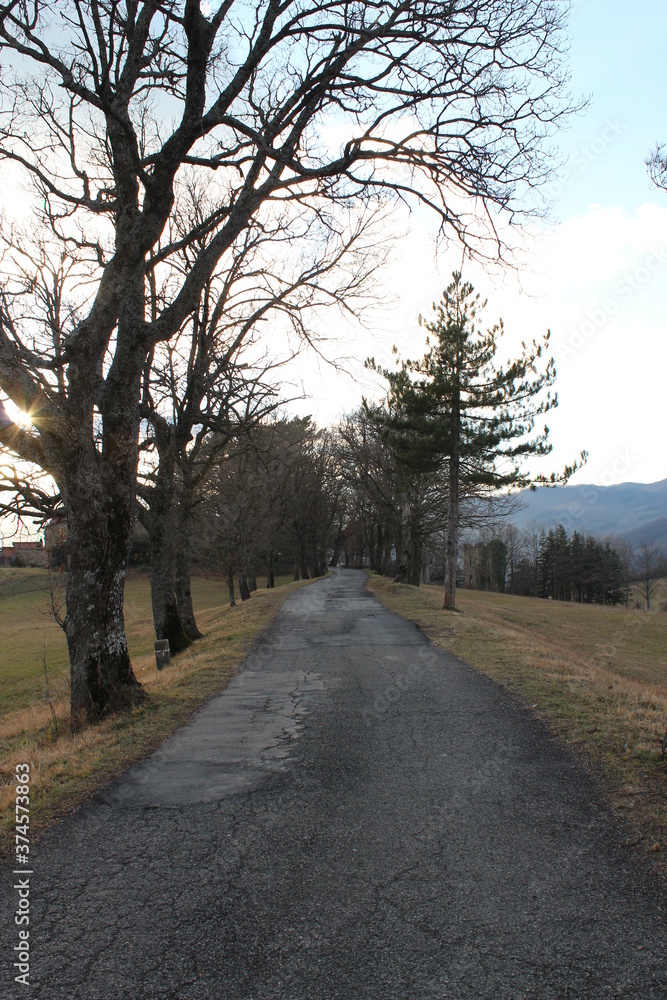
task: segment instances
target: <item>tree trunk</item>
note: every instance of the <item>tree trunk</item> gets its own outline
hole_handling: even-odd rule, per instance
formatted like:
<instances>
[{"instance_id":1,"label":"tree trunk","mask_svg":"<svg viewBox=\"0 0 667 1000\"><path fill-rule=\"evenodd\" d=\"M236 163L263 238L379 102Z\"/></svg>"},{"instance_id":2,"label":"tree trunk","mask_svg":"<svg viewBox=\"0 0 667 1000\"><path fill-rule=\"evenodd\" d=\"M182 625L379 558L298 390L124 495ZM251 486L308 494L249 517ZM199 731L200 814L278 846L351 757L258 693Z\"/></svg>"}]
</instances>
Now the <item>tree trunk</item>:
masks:
<instances>
[{"instance_id":1,"label":"tree trunk","mask_svg":"<svg viewBox=\"0 0 667 1000\"><path fill-rule=\"evenodd\" d=\"M227 577L227 581L229 596L229 603L230 607L235 607L236 605L234 587L234 574L233 570L229 570Z\"/></svg>"},{"instance_id":2,"label":"tree trunk","mask_svg":"<svg viewBox=\"0 0 667 1000\"><path fill-rule=\"evenodd\" d=\"M332 566L337 566L340 558L343 542L342 522L339 524L334 546L332 557L330 564Z\"/></svg>"},{"instance_id":3,"label":"tree trunk","mask_svg":"<svg viewBox=\"0 0 667 1000\"><path fill-rule=\"evenodd\" d=\"M394 581L401 583L411 583L411 559L413 552L412 514L410 502L407 498L404 498L402 505L401 540L401 549L395 572Z\"/></svg>"},{"instance_id":4,"label":"tree trunk","mask_svg":"<svg viewBox=\"0 0 667 1000\"><path fill-rule=\"evenodd\" d=\"M422 543L414 530L414 525L413 523L411 534L410 560L409 567L409 577L408 582L414 586L420 586L421 576Z\"/></svg>"},{"instance_id":5,"label":"tree trunk","mask_svg":"<svg viewBox=\"0 0 667 1000\"><path fill-rule=\"evenodd\" d=\"M315 544L312 556L312 578L318 578L324 576L326 572L326 557L321 558L321 552L316 542Z\"/></svg>"},{"instance_id":6,"label":"tree trunk","mask_svg":"<svg viewBox=\"0 0 667 1000\"><path fill-rule=\"evenodd\" d=\"M300 578L304 580L310 580L310 575L306 564L305 547L305 543L301 541L299 542L298 557L298 570L300 574Z\"/></svg>"},{"instance_id":7,"label":"tree trunk","mask_svg":"<svg viewBox=\"0 0 667 1000\"><path fill-rule=\"evenodd\" d=\"M273 563L274 565L274 557L273 550L271 547L267 554L267 564L266 585L266 589L273 589L275 586L275 581Z\"/></svg>"},{"instance_id":8,"label":"tree trunk","mask_svg":"<svg viewBox=\"0 0 667 1000\"><path fill-rule=\"evenodd\" d=\"M159 456L159 463L155 483L149 495L150 508L145 517L145 524L149 535L151 556L151 598L155 635L158 640L168 640L171 653L176 654L187 648L191 643L182 625L175 597L177 514L175 495L175 444L173 438L173 428L154 426Z\"/></svg>"},{"instance_id":9,"label":"tree trunk","mask_svg":"<svg viewBox=\"0 0 667 1000\"><path fill-rule=\"evenodd\" d=\"M382 574L384 570L383 563L383 556L384 538L381 524L377 523L377 532L375 537L374 556L372 567L376 573Z\"/></svg>"},{"instance_id":10,"label":"tree trunk","mask_svg":"<svg viewBox=\"0 0 667 1000\"><path fill-rule=\"evenodd\" d=\"M65 629L71 668L70 700L72 725L76 728L132 703L141 690L132 670L125 633L123 606L127 563L133 534L136 460L136 438L121 442L119 435L102 456L81 427L81 437L75 435L65 451L60 485L66 509L68 565Z\"/></svg>"},{"instance_id":11,"label":"tree trunk","mask_svg":"<svg viewBox=\"0 0 667 1000\"><path fill-rule=\"evenodd\" d=\"M376 544L376 536L375 525L371 522L370 527L366 535L366 540L369 556L369 567L373 573L376 571L376 562L375 558Z\"/></svg>"},{"instance_id":12,"label":"tree trunk","mask_svg":"<svg viewBox=\"0 0 667 1000\"><path fill-rule=\"evenodd\" d=\"M458 553L459 512L459 464L458 455L450 455L449 472L449 488L447 528L445 546L445 575L443 609L453 611L456 607L456 584Z\"/></svg>"},{"instance_id":13,"label":"tree trunk","mask_svg":"<svg viewBox=\"0 0 667 1000\"><path fill-rule=\"evenodd\" d=\"M181 493L180 501L178 507L178 523L176 548L175 597L183 629L190 640L194 641L203 637L196 624L192 599L191 586L191 540L193 529L193 520L192 516L193 502L193 491L188 485L184 483Z\"/></svg>"},{"instance_id":14,"label":"tree trunk","mask_svg":"<svg viewBox=\"0 0 667 1000\"><path fill-rule=\"evenodd\" d=\"M391 575L392 565L392 548L393 548L391 536L386 532L384 543L383 562L383 574L387 576Z\"/></svg>"},{"instance_id":15,"label":"tree trunk","mask_svg":"<svg viewBox=\"0 0 667 1000\"><path fill-rule=\"evenodd\" d=\"M238 579L239 591L242 601L248 600L251 596L245 569L245 568L239 570L238 575Z\"/></svg>"},{"instance_id":16,"label":"tree trunk","mask_svg":"<svg viewBox=\"0 0 667 1000\"><path fill-rule=\"evenodd\" d=\"M176 579L176 545L172 525L166 523L159 525L154 524L151 536L151 601L156 639L168 639L171 653L176 654L188 648L191 643L182 623L175 595Z\"/></svg>"},{"instance_id":17,"label":"tree trunk","mask_svg":"<svg viewBox=\"0 0 667 1000\"><path fill-rule=\"evenodd\" d=\"M181 623L187 637L192 641L202 638L202 634L197 626L194 612L191 589L191 551L189 538L179 533L176 556L175 597Z\"/></svg>"}]
</instances>

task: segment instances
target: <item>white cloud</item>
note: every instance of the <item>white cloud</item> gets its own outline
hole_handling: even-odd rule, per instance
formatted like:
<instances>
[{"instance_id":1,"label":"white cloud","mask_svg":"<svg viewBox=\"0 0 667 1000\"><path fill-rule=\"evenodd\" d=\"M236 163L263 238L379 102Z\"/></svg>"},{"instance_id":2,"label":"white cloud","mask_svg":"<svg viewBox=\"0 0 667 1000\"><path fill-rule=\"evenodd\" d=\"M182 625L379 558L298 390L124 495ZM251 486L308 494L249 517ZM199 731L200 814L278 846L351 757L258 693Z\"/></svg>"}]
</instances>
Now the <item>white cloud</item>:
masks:
<instances>
[{"instance_id":1,"label":"white cloud","mask_svg":"<svg viewBox=\"0 0 667 1000\"><path fill-rule=\"evenodd\" d=\"M592 204L586 213L567 220L544 237L526 242L526 263L517 274L484 271L480 265L466 265L463 272L489 302L485 317L489 326L502 315L507 332L507 348L499 352L503 359L520 340L540 336L550 327L558 371L557 389L561 406L550 419L554 452L545 465L558 470L584 447L591 453L587 467L577 475L577 481L651 481L667 477L667 450L664 446L665 372L667 368L667 346L664 293L667 270L667 206L649 202L632 211ZM402 354L421 354L424 332L416 325L419 313L428 313L432 301L439 299L453 269L461 267L460 251L453 248L435 260L432 239L426 220L415 214L411 232L399 246L396 261L385 280L395 299L378 336L355 339L355 354L360 361L370 353L387 366L392 363L391 345L397 343ZM320 385L311 377L309 386L318 400L308 406L321 422L334 421L344 409L351 409L362 393L349 379L322 369ZM356 368L369 392L369 375Z\"/></svg>"}]
</instances>

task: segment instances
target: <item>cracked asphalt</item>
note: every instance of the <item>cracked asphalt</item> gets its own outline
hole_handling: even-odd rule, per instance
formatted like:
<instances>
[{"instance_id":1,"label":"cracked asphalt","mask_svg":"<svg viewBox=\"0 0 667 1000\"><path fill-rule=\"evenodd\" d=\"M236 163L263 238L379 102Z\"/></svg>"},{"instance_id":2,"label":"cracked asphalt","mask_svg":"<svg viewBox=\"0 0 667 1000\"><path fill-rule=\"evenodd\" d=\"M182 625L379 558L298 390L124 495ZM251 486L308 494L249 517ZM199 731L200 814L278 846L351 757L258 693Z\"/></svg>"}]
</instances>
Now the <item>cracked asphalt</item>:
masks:
<instances>
[{"instance_id":1,"label":"cracked asphalt","mask_svg":"<svg viewBox=\"0 0 667 1000\"><path fill-rule=\"evenodd\" d=\"M456 1000L460 998L667 998L667 922L663 883L649 873L638 855L621 846L624 835L605 811L595 784L533 718L492 682L429 643L414 626L392 615L364 589L365 574L342 570L289 596L273 627L228 687L151 758L112 785L39 842L31 882L31 987L14 984L9 955L16 936L11 872L4 870L0 899L8 939L0 996L101 1000L243 1000L385 1000Z\"/></svg>"}]
</instances>

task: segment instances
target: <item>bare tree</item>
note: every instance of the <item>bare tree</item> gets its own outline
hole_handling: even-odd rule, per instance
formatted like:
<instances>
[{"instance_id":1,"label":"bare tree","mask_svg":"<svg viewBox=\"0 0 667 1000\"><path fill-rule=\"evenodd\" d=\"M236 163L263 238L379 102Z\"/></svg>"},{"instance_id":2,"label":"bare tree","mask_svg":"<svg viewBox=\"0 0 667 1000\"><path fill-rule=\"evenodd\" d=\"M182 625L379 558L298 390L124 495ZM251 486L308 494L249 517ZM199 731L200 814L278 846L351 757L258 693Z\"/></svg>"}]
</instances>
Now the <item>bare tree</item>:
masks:
<instances>
[{"instance_id":1,"label":"bare tree","mask_svg":"<svg viewBox=\"0 0 667 1000\"><path fill-rule=\"evenodd\" d=\"M544 535L544 528L533 518L526 526L522 533L522 538L523 544L531 570L532 586L532 596L538 597L539 571L539 565L542 542Z\"/></svg>"},{"instance_id":2,"label":"bare tree","mask_svg":"<svg viewBox=\"0 0 667 1000\"><path fill-rule=\"evenodd\" d=\"M172 651L179 651L200 635L194 616L189 579L189 513L207 469L226 451L232 438L251 429L278 405L272 386L278 368L291 359L304 344L316 348L317 315L326 307L343 305L352 314L360 303L369 301L381 235L363 216L321 238L313 219L305 219L297 236L283 212L265 224L248 226L234 256L225 255L213 277L204 285L197 308L177 337L152 352L143 371L142 414L151 428L145 447L154 447L158 460L140 486L140 516L152 539L151 588L156 636L169 641ZM194 181L189 187L190 202L185 219L178 219L176 236L183 236L192 220L205 220L213 206ZM210 237L204 235L179 253L177 277L185 277L198 253L205 249ZM258 331L263 323L270 323L275 342L272 356L267 356ZM168 289L152 287L155 313L158 300L168 298Z\"/></svg>"},{"instance_id":3,"label":"bare tree","mask_svg":"<svg viewBox=\"0 0 667 1000\"><path fill-rule=\"evenodd\" d=\"M363 407L342 421L337 430L336 455L340 475L347 486L347 519L358 519L368 525L370 566L375 571L388 574L391 570L393 549L400 547L402 506L401 499L404 477L387 442L383 438L380 428ZM338 562L339 551L334 554Z\"/></svg>"},{"instance_id":4,"label":"bare tree","mask_svg":"<svg viewBox=\"0 0 667 1000\"><path fill-rule=\"evenodd\" d=\"M622 538L613 538L612 541L613 546L618 555L622 572L623 581L622 583L625 593L625 604L627 608L629 604L631 570L634 560L634 552L632 544L628 539Z\"/></svg>"},{"instance_id":5,"label":"bare tree","mask_svg":"<svg viewBox=\"0 0 667 1000\"><path fill-rule=\"evenodd\" d=\"M507 567L509 575L510 594L515 594L515 573L519 562L525 551L523 540L521 534L514 524L510 523L505 526L502 536L504 542L506 546L507 556Z\"/></svg>"},{"instance_id":6,"label":"bare tree","mask_svg":"<svg viewBox=\"0 0 667 1000\"><path fill-rule=\"evenodd\" d=\"M650 610L651 599L655 595L657 584L657 579L661 571L664 560L664 554L658 544L643 537L639 542L635 551L634 561L638 579L638 592L646 602L646 609Z\"/></svg>"},{"instance_id":7,"label":"bare tree","mask_svg":"<svg viewBox=\"0 0 667 1000\"><path fill-rule=\"evenodd\" d=\"M466 0L353 4L346 0L261 0L253 5L227 0L203 10L198 0L151 0L123 4L86 0L11 0L0 8L0 46L5 56L0 127L0 155L35 184L33 248L6 234L0 314L0 389L33 420L29 430L3 419L0 441L9 452L51 476L68 520L67 638L71 665L71 712L75 724L130 701L138 689L129 658L123 622L124 582L134 520L142 371L153 347L172 338L195 309L204 285L253 221L268 220L289 204L295 220L311 214L326 230L343 207L372 211L378 201L416 198L438 213L444 230L481 254L502 251L496 223L501 210L516 222L525 192L548 175L542 141L561 114L565 79L561 66L565 4L528 0ZM38 263L40 245L49 260L66 258L63 295L76 305L53 325L32 280L22 280L20 252ZM216 207L175 244L168 238L187 165L207 172ZM147 316L147 283L205 230L212 238L155 316Z\"/></svg>"},{"instance_id":8,"label":"bare tree","mask_svg":"<svg viewBox=\"0 0 667 1000\"><path fill-rule=\"evenodd\" d=\"M337 512L334 468L328 434L318 429L308 417L288 420L269 420L253 428L244 439L235 444L231 453L217 456L204 488L202 502L195 520L195 546L200 560L227 575L231 603L234 599L233 576L237 576L241 598L246 601L254 587L252 583L258 566L265 562L267 570L267 586L273 586L273 565L277 544L285 553L294 552L296 579L322 575L325 571L329 534Z\"/></svg>"},{"instance_id":9,"label":"bare tree","mask_svg":"<svg viewBox=\"0 0 667 1000\"><path fill-rule=\"evenodd\" d=\"M665 145L656 144L655 148L646 162L648 170L649 176L654 185L664 191L667 191L667 153Z\"/></svg>"}]
</instances>

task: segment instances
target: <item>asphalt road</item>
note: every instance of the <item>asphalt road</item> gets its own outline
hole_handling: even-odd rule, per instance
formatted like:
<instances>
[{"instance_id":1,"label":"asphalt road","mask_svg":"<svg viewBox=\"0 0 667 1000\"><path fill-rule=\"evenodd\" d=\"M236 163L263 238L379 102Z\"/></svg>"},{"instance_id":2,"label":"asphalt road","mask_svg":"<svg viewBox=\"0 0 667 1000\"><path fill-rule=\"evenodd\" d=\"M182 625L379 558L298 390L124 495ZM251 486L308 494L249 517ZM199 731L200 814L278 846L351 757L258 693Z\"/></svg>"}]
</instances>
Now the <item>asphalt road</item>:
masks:
<instances>
[{"instance_id":1,"label":"asphalt road","mask_svg":"<svg viewBox=\"0 0 667 1000\"><path fill-rule=\"evenodd\" d=\"M600 805L595 785L534 719L491 682L428 643L412 625L392 615L364 590L364 574L341 571L290 596L271 631L226 690L143 765L131 771L40 842L31 879L31 987L13 984L9 957L15 938L12 875L3 871L0 916L8 931L0 996L101 1000L217 1000L363 1000L456 1000L460 998L667 998L667 923L663 884L648 872Z\"/></svg>"}]
</instances>

